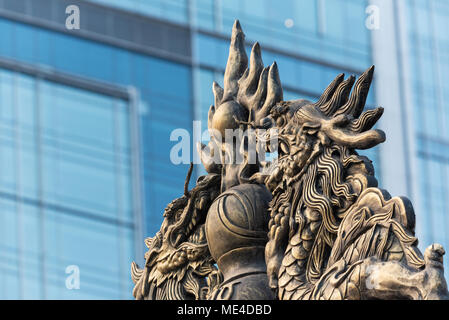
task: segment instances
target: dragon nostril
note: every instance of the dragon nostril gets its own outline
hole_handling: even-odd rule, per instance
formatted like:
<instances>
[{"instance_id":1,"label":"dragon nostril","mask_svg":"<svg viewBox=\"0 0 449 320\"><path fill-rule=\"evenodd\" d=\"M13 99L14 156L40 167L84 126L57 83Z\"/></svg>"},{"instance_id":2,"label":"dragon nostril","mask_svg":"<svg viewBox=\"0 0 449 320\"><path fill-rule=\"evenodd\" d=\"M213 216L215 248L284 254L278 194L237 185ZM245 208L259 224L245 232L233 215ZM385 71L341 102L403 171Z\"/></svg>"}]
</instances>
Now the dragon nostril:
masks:
<instances>
[{"instance_id":1,"label":"dragon nostril","mask_svg":"<svg viewBox=\"0 0 449 320\"><path fill-rule=\"evenodd\" d=\"M284 121L283 117L281 117L276 120L276 125L280 127L282 127L284 125Z\"/></svg>"}]
</instances>

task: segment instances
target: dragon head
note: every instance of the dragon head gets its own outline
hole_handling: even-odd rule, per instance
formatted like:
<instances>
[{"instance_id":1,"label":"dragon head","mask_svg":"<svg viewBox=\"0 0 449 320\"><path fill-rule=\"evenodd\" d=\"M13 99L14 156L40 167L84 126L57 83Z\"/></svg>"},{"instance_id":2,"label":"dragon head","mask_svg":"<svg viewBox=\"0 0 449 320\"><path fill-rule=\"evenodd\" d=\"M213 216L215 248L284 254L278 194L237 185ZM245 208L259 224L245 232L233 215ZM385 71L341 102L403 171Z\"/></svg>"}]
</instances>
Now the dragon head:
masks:
<instances>
[{"instance_id":1,"label":"dragon head","mask_svg":"<svg viewBox=\"0 0 449 320\"><path fill-rule=\"evenodd\" d=\"M208 146L203 145L198 149L207 172L221 175L220 193L239 184L250 183L265 184L274 197L270 205L271 215L269 226L269 237L272 248L266 252L267 262L274 256L275 266L279 266L289 234L293 234L304 222L304 217L309 216L316 221L313 232L326 241L320 246L314 246L317 260L310 272L316 276L320 273L324 260L321 254L331 247L344 214L364 189L377 185L371 160L357 153L356 149L369 149L384 141L386 135L381 131L372 129L384 111L380 108L363 112L374 72L374 67L369 68L357 80L353 75L345 79L343 74L338 75L325 90L317 102L302 100L284 101L278 68L275 62L270 67L264 67L259 44L255 43L252 48L249 64L246 52L243 32L237 20L233 28L228 60L224 76L223 89L214 81L213 86L215 105L210 107L208 118L208 126L211 138ZM261 161L251 162L247 161L250 151L245 143L237 145L234 140L226 139L226 131L240 129L244 132L255 128L257 160L260 153L278 151L278 158L272 162ZM243 154L244 161L240 163L234 161L238 154ZM268 262L268 273L276 274L276 267L271 270ZM261 151L259 146L267 146Z\"/></svg>"},{"instance_id":2,"label":"dragon head","mask_svg":"<svg viewBox=\"0 0 449 320\"><path fill-rule=\"evenodd\" d=\"M369 149L385 141L385 132L372 128L383 113L383 107L363 112L375 67L371 67L362 74L356 82L353 75L345 80L343 74L337 75L316 103L305 100L283 101L275 105L263 122L271 125L264 138L267 141L277 141L278 157L263 174L255 174L253 178L263 181L273 195L269 235L270 242L267 246L266 255L269 275L272 279L271 286L276 287L275 278L289 238L294 237L298 231L303 232L304 256L310 257L306 270L308 279L318 279L325 267L326 258L332 247L341 222L345 214L364 189L377 186L372 163L368 158L358 154L356 149ZM274 146L267 144L271 152Z\"/></svg>"},{"instance_id":3,"label":"dragon head","mask_svg":"<svg viewBox=\"0 0 449 320\"><path fill-rule=\"evenodd\" d=\"M385 134L380 130L371 130L384 111L381 107L363 112L375 67L371 67L361 75L355 84L353 92L349 95L354 84L355 77L351 76L345 80L343 74L338 75L325 91L318 101L314 103L306 100L282 101L272 108L268 117L264 118L262 123L272 123L265 137L266 142L277 141L278 160L271 170L268 187L272 190L283 180L290 183L300 177L317 158L321 154L327 149L336 147L350 151L357 149L369 149L385 141ZM269 151L273 151L273 146L268 145Z\"/></svg>"}]
</instances>

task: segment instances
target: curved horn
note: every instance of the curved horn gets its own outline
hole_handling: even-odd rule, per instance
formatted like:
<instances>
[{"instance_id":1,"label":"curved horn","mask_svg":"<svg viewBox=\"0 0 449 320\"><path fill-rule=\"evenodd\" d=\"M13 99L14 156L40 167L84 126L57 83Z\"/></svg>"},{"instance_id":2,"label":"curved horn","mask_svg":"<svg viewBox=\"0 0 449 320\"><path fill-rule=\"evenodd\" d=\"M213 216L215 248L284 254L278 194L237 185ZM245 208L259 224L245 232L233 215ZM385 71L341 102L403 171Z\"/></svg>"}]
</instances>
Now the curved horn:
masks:
<instances>
[{"instance_id":1,"label":"curved horn","mask_svg":"<svg viewBox=\"0 0 449 320\"><path fill-rule=\"evenodd\" d=\"M319 107L323 105L331 99L335 91L340 84L344 79L344 73L341 73L332 81L323 93L320 98L315 104L315 105Z\"/></svg>"},{"instance_id":2,"label":"curved horn","mask_svg":"<svg viewBox=\"0 0 449 320\"><path fill-rule=\"evenodd\" d=\"M282 86L280 80L278 68L276 62L273 62L269 69L267 83L267 93L265 101L261 109L257 112L257 116L255 120L257 122L268 114L272 106L279 102L283 100L283 91Z\"/></svg>"},{"instance_id":3,"label":"curved horn","mask_svg":"<svg viewBox=\"0 0 449 320\"><path fill-rule=\"evenodd\" d=\"M352 87L356 78L352 74L349 78L339 84L332 97L327 103L320 107L320 109L325 115L329 116L333 115L335 111L341 106L346 103Z\"/></svg>"},{"instance_id":4,"label":"curved horn","mask_svg":"<svg viewBox=\"0 0 449 320\"><path fill-rule=\"evenodd\" d=\"M252 96L258 88L260 75L264 68L262 59L260 46L257 41L252 48L250 59L250 67L245 72L242 77L239 81L238 101L249 110L253 105L253 100Z\"/></svg>"},{"instance_id":5,"label":"curved horn","mask_svg":"<svg viewBox=\"0 0 449 320\"><path fill-rule=\"evenodd\" d=\"M255 92L257 90L259 78L262 71L264 67L262 58L260 45L257 41L252 48L250 59L250 66L249 73L246 79L247 83L246 88L246 94L250 94Z\"/></svg>"},{"instance_id":6,"label":"curved horn","mask_svg":"<svg viewBox=\"0 0 449 320\"><path fill-rule=\"evenodd\" d=\"M357 81L354 87L354 89L348 102L340 108L334 115L337 116L342 114L346 114L351 115L355 118L359 117L362 112L365 105L373 77L374 71L374 66L372 66L362 74Z\"/></svg>"}]
</instances>

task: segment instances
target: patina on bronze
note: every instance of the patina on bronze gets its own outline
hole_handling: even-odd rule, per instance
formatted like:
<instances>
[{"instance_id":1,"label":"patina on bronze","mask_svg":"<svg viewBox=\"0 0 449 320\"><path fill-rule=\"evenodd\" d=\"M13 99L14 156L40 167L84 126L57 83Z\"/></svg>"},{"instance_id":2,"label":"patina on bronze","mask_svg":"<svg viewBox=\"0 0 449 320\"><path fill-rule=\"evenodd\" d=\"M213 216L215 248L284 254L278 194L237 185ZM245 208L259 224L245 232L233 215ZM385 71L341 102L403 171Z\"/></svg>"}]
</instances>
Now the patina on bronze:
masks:
<instances>
[{"instance_id":1,"label":"patina on bronze","mask_svg":"<svg viewBox=\"0 0 449 320\"><path fill-rule=\"evenodd\" d=\"M237 20L233 28L229 56L224 77L224 89L214 82L215 105L210 108L208 127L223 134L226 129L269 129L257 138L264 141L269 152L274 137L280 143L276 161L249 163L246 150L212 137L210 142L220 146L220 159L233 158L239 151L246 159L241 163L230 161L212 162L204 144L199 149L207 175L199 178L195 187L168 205L164 214L164 222L156 236L145 241L148 247L145 266L140 270L134 262L131 268L132 278L136 285L133 292L136 299L273 299L296 300L331 299L449 299L443 268L444 247L437 244L430 246L423 255L417 247L418 240L414 237L415 217L412 205L406 198L391 198L387 191L378 188L371 160L357 153L356 149L369 149L385 141L385 133L372 129L383 113L383 108L363 111L375 68L370 68L356 80L354 76L345 79L343 74L337 76L316 103L304 100L283 101L282 88L276 64L264 68L259 43L253 45L249 67L245 52L244 35Z\"/></svg>"}]
</instances>

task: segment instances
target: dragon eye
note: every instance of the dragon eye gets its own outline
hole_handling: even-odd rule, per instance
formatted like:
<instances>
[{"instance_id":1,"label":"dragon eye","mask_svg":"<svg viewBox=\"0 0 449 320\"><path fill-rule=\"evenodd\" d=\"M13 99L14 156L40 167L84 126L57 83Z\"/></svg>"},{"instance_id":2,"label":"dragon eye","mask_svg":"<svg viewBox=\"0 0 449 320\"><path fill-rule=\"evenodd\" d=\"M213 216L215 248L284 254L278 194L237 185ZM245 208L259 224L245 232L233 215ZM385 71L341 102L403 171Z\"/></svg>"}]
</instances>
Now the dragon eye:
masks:
<instances>
[{"instance_id":1,"label":"dragon eye","mask_svg":"<svg viewBox=\"0 0 449 320\"><path fill-rule=\"evenodd\" d=\"M279 117L276 121L276 125L280 127L284 125L284 119L283 117Z\"/></svg>"}]
</instances>

